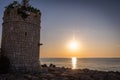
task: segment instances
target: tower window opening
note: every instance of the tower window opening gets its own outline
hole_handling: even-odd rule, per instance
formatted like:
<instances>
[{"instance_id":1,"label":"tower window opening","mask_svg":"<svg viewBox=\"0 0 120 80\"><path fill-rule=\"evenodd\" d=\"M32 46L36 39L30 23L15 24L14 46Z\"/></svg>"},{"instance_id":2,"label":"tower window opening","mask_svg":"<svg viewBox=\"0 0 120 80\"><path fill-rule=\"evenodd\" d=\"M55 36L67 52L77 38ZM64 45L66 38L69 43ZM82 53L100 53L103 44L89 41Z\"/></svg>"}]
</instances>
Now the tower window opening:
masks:
<instances>
[{"instance_id":1,"label":"tower window opening","mask_svg":"<svg viewBox=\"0 0 120 80\"><path fill-rule=\"evenodd\" d=\"M25 36L27 36L27 32L25 32Z\"/></svg>"}]
</instances>

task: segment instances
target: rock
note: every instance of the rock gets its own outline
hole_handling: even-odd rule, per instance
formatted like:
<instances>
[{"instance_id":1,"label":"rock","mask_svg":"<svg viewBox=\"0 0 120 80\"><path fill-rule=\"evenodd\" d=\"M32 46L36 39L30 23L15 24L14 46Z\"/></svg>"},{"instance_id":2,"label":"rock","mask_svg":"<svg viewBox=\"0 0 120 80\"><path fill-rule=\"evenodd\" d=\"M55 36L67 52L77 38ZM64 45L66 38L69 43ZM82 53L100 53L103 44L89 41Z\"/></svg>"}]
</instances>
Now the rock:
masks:
<instances>
[{"instance_id":1,"label":"rock","mask_svg":"<svg viewBox=\"0 0 120 80\"><path fill-rule=\"evenodd\" d=\"M83 76L82 76L78 79L83 80L92 80L94 79L89 76L85 75Z\"/></svg>"},{"instance_id":2,"label":"rock","mask_svg":"<svg viewBox=\"0 0 120 80\"><path fill-rule=\"evenodd\" d=\"M0 74L0 80L120 80L120 72L116 72L110 71L111 72L99 71L95 70L83 69L84 70L80 69L75 69L75 70L59 67L44 67L43 69L42 67L41 73L18 73L20 72L12 73L4 74Z\"/></svg>"},{"instance_id":3,"label":"rock","mask_svg":"<svg viewBox=\"0 0 120 80\"><path fill-rule=\"evenodd\" d=\"M33 77L31 75L27 74L25 74L24 77L26 79L31 79Z\"/></svg>"},{"instance_id":4,"label":"rock","mask_svg":"<svg viewBox=\"0 0 120 80\"><path fill-rule=\"evenodd\" d=\"M57 77L53 80L70 80L68 78L62 77Z\"/></svg>"},{"instance_id":5,"label":"rock","mask_svg":"<svg viewBox=\"0 0 120 80\"><path fill-rule=\"evenodd\" d=\"M6 76L7 78L7 80L16 80L15 76L13 75L9 75L11 76ZM6 79L5 78L5 80L6 80Z\"/></svg>"},{"instance_id":6,"label":"rock","mask_svg":"<svg viewBox=\"0 0 120 80\"><path fill-rule=\"evenodd\" d=\"M48 66L45 64L44 64L40 66L43 67L43 68Z\"/></svg>"},{"instance_id":7,"label":"rock","mask_svg":"<svg viewBox=\"0 0 120 80\"><path fill-rule=\"evenodd\" d=\"M35 77L35 76L30 79L32 80L40 80L39 77Z\"/></svg>"},{"instance_id":8,"label":"rock","mask_svg":"<svg viewBox=\"0 0 120 80\"><path fill-rule=\"evenodd\" d=\"M50 64L49 67L55 68L56 66L54 64Z\"/></svg>"},{"instance_id":9,"label":"rock","mask_svg":"<svg viewBox=\"0 0 120 80\"><path fill-rule=\"evenodd\" d=\"M44 78L43 78L40 80L49 80Z\"/></svg>"},{"instance_id":10,"label":"rock","mask_svg":"<svg viewBox=\"0 0 120 80\"><path fill-rule=\"evenodd\" d=\"M116 75L115 73L108 73L108 75L106 75L106 79L111 80L120 80L120 75Z\"/></svg>"}]
</instances>

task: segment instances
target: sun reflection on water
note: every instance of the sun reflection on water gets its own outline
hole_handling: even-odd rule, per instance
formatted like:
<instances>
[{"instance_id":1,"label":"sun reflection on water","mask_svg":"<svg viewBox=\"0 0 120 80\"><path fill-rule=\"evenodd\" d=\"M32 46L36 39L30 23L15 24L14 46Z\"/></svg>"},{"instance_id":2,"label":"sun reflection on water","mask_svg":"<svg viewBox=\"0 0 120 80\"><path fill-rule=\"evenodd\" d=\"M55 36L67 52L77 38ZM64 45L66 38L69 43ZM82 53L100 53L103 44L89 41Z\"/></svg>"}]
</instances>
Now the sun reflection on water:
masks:
<instances>
[{"instance_id":1,"label":"sun reflection on water","mask_svg":"<svg viewBox=\"0 0 120 80\"><path fill-rule=\"evenodd\" d=\"M72 69L76 69L77 62L77 58L76 57L72 57Z\"/></svg>"}]
</instances>

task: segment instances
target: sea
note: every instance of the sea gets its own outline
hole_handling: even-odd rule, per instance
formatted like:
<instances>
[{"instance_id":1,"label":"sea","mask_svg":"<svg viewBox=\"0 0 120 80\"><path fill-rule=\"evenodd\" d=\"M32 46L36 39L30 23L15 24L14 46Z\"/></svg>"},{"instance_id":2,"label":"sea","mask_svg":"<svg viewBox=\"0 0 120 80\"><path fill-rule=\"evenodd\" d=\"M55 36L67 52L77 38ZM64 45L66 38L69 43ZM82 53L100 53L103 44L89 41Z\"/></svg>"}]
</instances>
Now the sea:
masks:
<instances>
[{"instance_id":1,"label":"sea","mask_svg":"<svg viewBox=\"0 0 120 80\"><path fill-rule=\"evenodd\" d=\"M51 64L53 64L57 66L58 67L63 67L75 69L85 69L85 68L93 70L108 71L119 71L120 73L120 58L79 58L73 57L71 58L41 58L40 60L42 65L43 64L47 64L49 66Z\"/></svg>"}]
</instances>

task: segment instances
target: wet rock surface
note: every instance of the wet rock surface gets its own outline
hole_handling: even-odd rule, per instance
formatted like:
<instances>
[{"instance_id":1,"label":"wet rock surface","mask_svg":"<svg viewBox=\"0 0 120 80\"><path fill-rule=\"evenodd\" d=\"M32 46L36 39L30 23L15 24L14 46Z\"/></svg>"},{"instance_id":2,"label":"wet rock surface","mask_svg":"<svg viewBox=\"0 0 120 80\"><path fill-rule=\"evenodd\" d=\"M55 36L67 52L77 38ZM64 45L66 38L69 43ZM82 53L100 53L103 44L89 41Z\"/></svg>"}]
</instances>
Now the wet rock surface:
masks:
<instances>
[{"instance_id":1,"label":"wet rock surface","mask_svg":"<svg viewBox=\"0 0 120 80\"><path fill-rule=\"evenodd\" d=\"M50 67L45 66L44 68L43 66L41 72L33 73L23 73L17 72L4 74L0 74L0 80L120 80L120 72L116 72L110 71L107 72L103 71L92 70L86 69L73 69L61 67L57 67L53 66L52 67L48 66Z\"/></svg>"}]
</instances>

